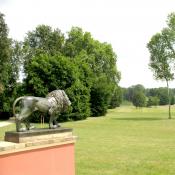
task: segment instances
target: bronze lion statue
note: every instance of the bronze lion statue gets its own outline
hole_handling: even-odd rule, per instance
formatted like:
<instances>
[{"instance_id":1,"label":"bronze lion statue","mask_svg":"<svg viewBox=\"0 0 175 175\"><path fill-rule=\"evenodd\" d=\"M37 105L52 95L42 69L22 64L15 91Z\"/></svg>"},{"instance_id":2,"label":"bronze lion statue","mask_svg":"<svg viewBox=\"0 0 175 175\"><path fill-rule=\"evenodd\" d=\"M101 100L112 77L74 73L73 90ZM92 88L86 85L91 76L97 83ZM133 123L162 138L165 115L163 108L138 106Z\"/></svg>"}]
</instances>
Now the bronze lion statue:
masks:
<instances>
[{"instance_id":1,"label":"bronze lion statue","mask_svg":"<svg viewBox=\"0 0 175 175\"><path fill-rule=\"evenodd\" d=\"M65 90L54 90L47 95L46 98L31 96L23 96L16 99L13 104L13 115L15 116L16 120L16 131L19 132L29 130L33 128L30 123L28 119L28 118L33 112L38 110L39 111L43 113L48 113L49 115L49 128L52 129L56 128L60 126L57 121L57 119L60 113L66 111L67 109L71 104L71 103L68 97L64 91ZM20 111L17 115L16 112L16 104L19 102L21 102L21 106ZM22 127L22 123L24 123L26 127Z\"/></svg>"}]
</instances>

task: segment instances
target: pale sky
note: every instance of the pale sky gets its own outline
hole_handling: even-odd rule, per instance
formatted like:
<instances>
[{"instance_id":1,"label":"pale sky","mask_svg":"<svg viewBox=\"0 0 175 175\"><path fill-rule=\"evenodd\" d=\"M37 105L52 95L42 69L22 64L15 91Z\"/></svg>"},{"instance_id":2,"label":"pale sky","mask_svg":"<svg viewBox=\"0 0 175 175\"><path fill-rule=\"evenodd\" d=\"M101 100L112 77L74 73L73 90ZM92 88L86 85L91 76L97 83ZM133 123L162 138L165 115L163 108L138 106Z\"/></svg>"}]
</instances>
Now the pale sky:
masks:
<instances>
[{"instance_id":1,"label":"pale sky","mask_svg":"<svg viewBox=\"0 0 175 175\"><path fill-rule=\"evenodd\" d=\"M72 26L77 26L82 28L83 30L91 33L93 37L101 42L106 42L111 44L117 56L117 66L121 73L122 77L120 83L121 87L128 87L137 84L141 84L148 88L155 87L166 86L165 82L157 81L153 79L153 75L151 71L148 67L149 59L149 53L146 47L146 45L150 40L152 36L158 32L160 32L163 27L166 27L166 22L168 14L175 11L175 0L0 0L0 9L1 13L5 14L5 20L9 28L9 35L14 39L21 40L25 37L27 32L35 29L38 24L45 24L55 28L59 28L64 33L69 32ZM175 89L175 81L170 84L170 86Z\"/></svg>"}]
</instances>

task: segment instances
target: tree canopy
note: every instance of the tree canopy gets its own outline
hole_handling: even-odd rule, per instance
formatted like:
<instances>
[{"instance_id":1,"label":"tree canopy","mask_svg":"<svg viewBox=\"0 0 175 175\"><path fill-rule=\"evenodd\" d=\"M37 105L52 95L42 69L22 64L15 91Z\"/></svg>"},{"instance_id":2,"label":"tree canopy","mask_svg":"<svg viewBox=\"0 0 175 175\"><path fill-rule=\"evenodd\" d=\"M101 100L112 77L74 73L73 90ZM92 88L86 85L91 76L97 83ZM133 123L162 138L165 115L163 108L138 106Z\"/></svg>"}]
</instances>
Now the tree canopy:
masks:
<instances>
[{"instance_id":1,"label":"tree canopy","mask_svg":"<svg viewBox=\"0 0 175 175\"><path fill-rule=\"evenodd\" d=\"M117 69L116 65L117 57L113 50L111 45L107 43L102 43L94 39L89 32L84 32L80 27L73 27L66 36L58 29L53 29L52 27L45 25L39 25L33 31L29 31L23 41L19 42L11 40L8 36L8 29L5 23L2 14L1 17L2 39L0 45L2 49L0 51L1 66L0 74L2 75L0 80L1 106L1 110L11 112L10 107L14 99L18 96L25 95L44 96L49 92L56 89L64 89L68 95L72 103L72 109L68 113L62 114L62 117L58 120L77 120L84 119L90 116L98 116L105 115L109 107L112 108L119 106L121 102L121 91L118 85L120 78L120 73ZM25 75L22 84L17 81L21 67L23 67L24 73Z\"/></svg>"},{"instance_id":2,"label":"tree canopy","mask_svg":"<svg viewBox=\"0 0 175 175\"><path fill-rule=\"evenodd\" d=\"M120 78L120 73L116 68L117 57L111 45L107 43L103 43L97 40L95 40L89 32L84 32L80 27L72 27L70 31L65 35L58 28L54 29L47 25L39 25L32 31L28 31L24 40L20 42L14 41L8 37L8 28L4 19L4 15L0 13L0 62L0 110L3 111L11 112L10 108L15 97L23 95L46 96L47 93L56 89L62 89L66 91L72 103L72 109L63 115L61 120L77 120L84 119L90 116L98 116L105 115L109 107L112 108L119 106L121 102L121 91L118 85ZM24 71L23 83L18 82L20 69Z\"/></svg>"},{"instance_id":3,"label":"tree canopy","mask_svg":"<svg viewBox=\"0 0 175 175\"><path fill-rule=\"evenodd\" d=\"M5 24L4 16L1 12L0 14L0 112L8 112L12 110L11 108L11 104L13 101L15 97L16 93L16 86L18 77L19 69L19 58L17 53L18 47L18 42L14 41L10 38L8 36L8 28L6 22Z\"/></svg>"},{"instance_id":4,"label":"tree canopy","mask_svg":"<svg viewBox=\"0 0 175 175\"><path fill-rule=\"evenodd\" d=\"M117 69L116 65L117 57L113 50L111 45L106 43L102 43L94 39L89 32L84 32L80 27L74 27L68 32L67 37L58 29L53 29L49 26L45 25L38 25L35 30L28 32L22 44L21 53L23 60L25 76L23 87L23 93L38 96L45 96L50 91L57 89L63 89L66 91L72 102L72 111L68 114L64 115L65 119L71 119L76 120L83 119L89 116L98 116L105 115L109 107L115 107L120 105L121 101L121 92L118 83L120 79L120 73ZM114 103L110 103L112 99Z\"/></svg>"}]
</instances>

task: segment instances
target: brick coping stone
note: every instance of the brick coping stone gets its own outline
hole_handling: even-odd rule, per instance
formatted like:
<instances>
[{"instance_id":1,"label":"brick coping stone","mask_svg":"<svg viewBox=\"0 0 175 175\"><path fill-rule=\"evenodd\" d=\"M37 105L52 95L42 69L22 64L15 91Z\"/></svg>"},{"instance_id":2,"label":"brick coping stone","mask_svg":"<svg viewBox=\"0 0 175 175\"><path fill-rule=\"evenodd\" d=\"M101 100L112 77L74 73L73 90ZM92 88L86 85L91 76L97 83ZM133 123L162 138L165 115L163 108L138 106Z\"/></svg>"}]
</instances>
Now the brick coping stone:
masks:
<instances>
[{"instance_id":1,"label":"brick coping stone","mask_svg":"<svg viewBox=\"0 0 175 175\"><path fill-rule=\"evenodd\" d=\"M72 135L72 129L70 128L65 128L59 127L61 128L51 129L46 128L38 129L34 129L30 131L24 132L9 131L5 133L5 139L4 141L0 141L0 155L2 155L6 152L11 153L9 152L14 152L22 150L28 150L32 149L48 147L52 146L61 145L72 143L73 143L76 141L77 137Z\"/></svg>"}]
</instances>

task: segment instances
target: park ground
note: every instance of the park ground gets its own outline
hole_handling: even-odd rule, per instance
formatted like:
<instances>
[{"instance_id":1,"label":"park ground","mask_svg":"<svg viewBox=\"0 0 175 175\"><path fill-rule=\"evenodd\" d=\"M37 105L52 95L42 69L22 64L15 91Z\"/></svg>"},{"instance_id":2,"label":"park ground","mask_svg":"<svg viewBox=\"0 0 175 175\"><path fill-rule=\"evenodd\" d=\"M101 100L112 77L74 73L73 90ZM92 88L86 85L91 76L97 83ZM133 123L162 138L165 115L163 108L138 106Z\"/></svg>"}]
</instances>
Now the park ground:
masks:
<instances>
[{"instance_id":1,"label":"park ground","mask_svg":"<svg viewBox=\"0 0 175 175\"><path fill-rule=\"evenodd\" d=\"M137 109L132 106L121 106L121 107L108 111L108 114L104 117L88 118L87 120L63 123L62 127L69 127L73 128L74 134L78 136L78 139L75 146L76 172L76 175L175 175L175 106L172 106L172 120L168 119L168 106L160 107L145 108ZM2 140L5 131L15 129L14 123L13 124L0 128L0 140Z\"/></svg>"}]
</instances>

